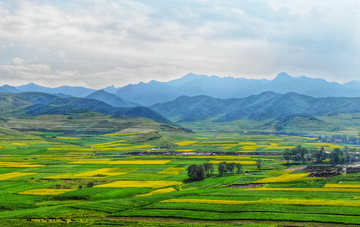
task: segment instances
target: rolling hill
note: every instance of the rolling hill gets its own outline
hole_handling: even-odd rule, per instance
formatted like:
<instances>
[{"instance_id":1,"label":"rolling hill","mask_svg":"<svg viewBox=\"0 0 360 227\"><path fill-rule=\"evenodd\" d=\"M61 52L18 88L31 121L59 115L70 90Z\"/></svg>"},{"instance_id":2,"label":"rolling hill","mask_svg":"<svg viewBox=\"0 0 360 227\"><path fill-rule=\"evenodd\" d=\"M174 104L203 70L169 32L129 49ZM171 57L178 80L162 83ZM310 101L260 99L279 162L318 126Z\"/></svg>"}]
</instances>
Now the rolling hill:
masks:
<instances>
[{"instance_id":1,"label":"rolling hill","mask_svg":"<svg viewBox=\"0 0 360 227\"><path fill-rule=\"evenodd\" d=\"M149 108L145 107L134 107L130 108L120 107L114 107L103 102L92 99L78 98L63 98L53 95L44 93L32 92L26 92L24 93L0 93L0 114L3 116L22 116L26 115L31 116L36 116L46 114L64 114L81 113L91 111L108 115L118 115L125 116L142 117L152 119L162 123L173 124L171 121Z\"/></svg>"},{"instance_id":2,"label":"rolling hill","mask_svg":"<svg viewBox=\"0 0 360 227\"><path fill-rule=\"evenodd\" d=\"M309 114L315 116L335 115L341 113L360 113L360 98L337 97L319 98L315 98L291 92L284 94L277 94L273 92L264 92L259 95L255 95L244 98L236 99L220 99L207 96L201 96L189 97L185 96L177 98L173 101L165 103L153 105L151 108L168 118L173 119L177 119L177 122L188 122L204 120L212 117L221 116L214 121L216 122L227 122L242 119L249 119L261 121L269 119L276 119L281 120L292 114Z\"/></svg>"},{"instance_id":3,"label":"rolling hill","mask_svg":"<svg viewBox=\"0 0 360 227\"><path fill-rule=\"evenodd\" d=\"M329 123L325 121L319 119L309 114L291 114L284 117L286 118L280 119L276 119L267 125L272 125L270 124L274 123L274 129L277 131L292 131L294 130L299 131L303 130L310 131L320 131L318 130L327 131L339 131L340 127L334 124Z\"/></svg>"}]
</instances>

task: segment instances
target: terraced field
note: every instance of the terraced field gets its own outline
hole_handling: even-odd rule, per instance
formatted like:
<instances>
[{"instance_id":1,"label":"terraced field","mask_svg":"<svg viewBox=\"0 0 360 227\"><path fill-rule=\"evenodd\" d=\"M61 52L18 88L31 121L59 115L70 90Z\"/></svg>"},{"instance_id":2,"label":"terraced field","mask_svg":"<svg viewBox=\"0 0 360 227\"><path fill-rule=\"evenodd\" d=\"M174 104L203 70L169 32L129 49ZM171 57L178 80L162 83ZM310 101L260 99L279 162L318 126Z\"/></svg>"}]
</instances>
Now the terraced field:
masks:
<instances>
[{"instance_id":1,"label":"terraced field","mask_svg":"<svg viewBox=\"0 0 360 227\"><path fill-rule=\"evenodd\" d=\"M275 135L225 134L198 133L187 138L179 137L170 147L162 148L154 141L134 142L143 133L115 133L99 135L83 134L76 135L44 132L28 133L2 133L0 137L0 222L10 225L17 223L23 226L61 225L66 222L76 226L89 225L152 225L148 220L157 220L157 225L164 226L208 225L219 224L232 226L239 224L258 226L303 224L310 223L317 225L360 225L360 174L345 174L328 178L309 177L307 172L286 170L294 165L283 160L282 153L285 149L301 145L310 149L322 147L326 149L344 148L345 144L319 143L310 137ZM187 167L193 164L213 163L215 170L212 176L201 181L191 181L188 176ZM217 168L220 162L241 163L244 172L240 174L230 173L220 176ZM257 159L262 159L263 164L259 171L256 165ZM155 154L151 152L164 152Z\"/></svg>"}]
</instances>

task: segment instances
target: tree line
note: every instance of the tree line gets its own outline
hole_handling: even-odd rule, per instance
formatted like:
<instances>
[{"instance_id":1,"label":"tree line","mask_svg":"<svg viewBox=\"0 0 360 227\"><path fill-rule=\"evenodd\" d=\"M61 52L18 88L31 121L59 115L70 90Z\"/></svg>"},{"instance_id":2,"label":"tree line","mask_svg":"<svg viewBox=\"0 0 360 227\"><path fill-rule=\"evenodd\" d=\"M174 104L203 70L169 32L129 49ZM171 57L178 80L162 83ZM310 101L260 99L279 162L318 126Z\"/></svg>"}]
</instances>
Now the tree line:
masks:
<instances>
[{"instance_id":1,"label":"tree line","mask_svg":"<svg viewBox=\"0 0 360 227\"><path fill-rule=\"evenodd\" d=\"M318 136L318 140L322 142L336 142L351 143L353 144L358 143L360 142L360 132L358 135L359 137L355 136L340 135L330 135L332 136L322 135Z\"/></svg>"},{"instance_id":2,"label":"tree line","mask_svg":"<svg viewBox=\"0 0 360 227\"><path fill-rule=\"evenodd\" d=\"M188 167L188 175L191 180L199 181L214 176L215 166L211 163L205 163L203 164L193 164ZM225 162L220 162L218 165L218 176L233 175L234 173L238 174L242 174L243 172L243 168L241 164L239 163L231 162L227 162L223 161ZM260 170L262 166L262 161L263 160L259 159L256 162L257 168Z\"/></svg>"},{"instance_id":3,"label":"tree line","mask_svg":"<svg viewBox=\"0 0 360 227\"><path fill-rule=\"evenodd\" d=\"M325 151L324 146L317 150L309 150L299 145L291 149L285 149L283 157L289 164L291 162L296 163L300 163L302 164L311 162L320 163L329 162L333 164L339 164L352 163L356 161L355 151L350 149L346 145L344 149L336 148L332 150L334 151L329 152Z\"/></svg>"}]
</instances>

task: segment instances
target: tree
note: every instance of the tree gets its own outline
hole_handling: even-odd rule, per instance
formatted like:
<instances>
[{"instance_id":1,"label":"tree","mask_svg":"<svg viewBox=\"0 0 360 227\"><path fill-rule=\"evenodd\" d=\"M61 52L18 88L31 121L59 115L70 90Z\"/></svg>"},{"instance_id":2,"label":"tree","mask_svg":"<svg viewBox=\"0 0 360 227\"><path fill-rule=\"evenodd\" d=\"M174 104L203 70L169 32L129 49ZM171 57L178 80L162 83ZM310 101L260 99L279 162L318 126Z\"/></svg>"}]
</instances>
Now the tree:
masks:
<instances>
[{"instance_id":1,"label":"tree","mask_svg":"<svg viewBox=\"0 0 360 227\"><path fill-rule=\"evenodd\" d=\"M302 165L306 160L306 156L308 153L308 149L304 147L303 146L300 150L300 160Z\"/></svg>"},{"instance_id":2,"label":"tree","mask_svg":"<svg viewBox=\"0 0 360 227\"><path fill-rule=\"evenodd\" d=\"M291 156L291 151L289 149L285 149L283 156L284 159L289 163L289 161L291 160L292 154Z\"/></svg>"},{"instance_id":3,"label":"tree","mask_svg":"<svg viewBox=\"0 0 360 227\"><path fill-rule=\"evenodd\" d=\"M236 163L235 168L236 166L236 173L239 174L241 173L242 175L243 171L242 166L240 163Z\"/></svg>"},{"instance_id":4,"label":"tree","mask_svg":"<svg viewBox=\"0 0 360 227\"><path fill-rule=\"evenodd\" d=\"M197 178L195 179L200 180L204 180L206 177L206 173L204 165L199 165L198 167Z\"/></svg>"},{"instance_id":5,"label":"tree","mask_svg":"<svg viewBox=\"0 0 360 227\"><path fill-rule=\"evenodd\" d=\"M214 171L214 167L212 163L204 163L204 165L207 177L211 177Z\"/></svg>"},{"instance_id":6,"label":"tree","mask_svg":"<svg viewBox=\"0 0 360 227\"><path fill-rule=\"evenodd\" d=\"M188 169L188 174L189 178L195 179L197 175L198 169L197 165L193 164L189 166Z\"/></svg>"},{"instance_id":7,"label":"tree","mask_svg":"<svg viewBox=\"0 0 360 227\"><path fill-rule=\"evenodd\" d=\"M334 164L338 164L343 162L343 158L344 154L342 150L338 148L335 148L331 153L331 159Z\"/></svg>"},{"instance_id":8,"label":"tree","mask_svg":"<svg viewBox=\"0 0 360 227\"><path fill-rule=\"evenodd\" d=\"M222 176L225 174L226 174L227 170L226 166L226 162L221 162L220 164L219 162L218 171L221 177Z\"/></svg>"},{"instance_id":9,"label":"tree","mask_svg":"<svg viewBox=\"0 0 360 227\"><path fill-rule=\"evenodd\" d=\"M191 179L196 180L202 180L206 178L206 171L204 165L197 165L193 164L188 167L188 175Z\"/></svg>"},{"instance_id":10,"label":"tree","mask_svg":"<svg viewBox=\"0 0 360 227\"><path fill-rule=\"evenodd\" d=\"M233 174L235 169L235 163L233 162L231 163L226 163L226 171Z\"/></svg>"},{"instance_id":11,"label":"tree","mask_svg":"<svg viewBox=\"0 0 360 227\"><path fill-rule=\"evenodd\" d=\"M326 153L324 147L321 147L319 151L319 158L320 162L323 162L326 158Z\"/></svg>"},{"instance_id":12,"label":"tree","mask_svg":"<svg viewBox=\"0 0 360 227\"><path fill-rule=\"evenodd\" d=\"M262 166L262 159L258 159L256 162L257 167L259 170L259 172Z\"/></svg>"}]
</instances>

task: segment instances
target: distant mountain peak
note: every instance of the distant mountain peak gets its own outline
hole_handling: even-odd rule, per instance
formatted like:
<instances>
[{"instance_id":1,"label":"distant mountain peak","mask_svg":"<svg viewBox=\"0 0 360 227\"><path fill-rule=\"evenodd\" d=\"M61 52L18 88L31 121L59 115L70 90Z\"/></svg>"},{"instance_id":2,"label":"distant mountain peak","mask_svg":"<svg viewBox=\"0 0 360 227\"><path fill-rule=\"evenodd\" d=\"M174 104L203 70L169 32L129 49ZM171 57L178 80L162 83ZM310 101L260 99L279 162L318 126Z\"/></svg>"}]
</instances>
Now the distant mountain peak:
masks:
<instances>
[{"instance_id":1,"label":"distant mountain peak","mask_svg":"<svg viewBox=\"0 0 360 227\"><path fill-rule=\"evenodd\" d=\"M22 92L42 92L52 94L61 93L75 97L84 97L97 90L76 86L78 87L64 86L53 88L41 86L34 83L28 83L30 84L23 85L16 87L16 88Z\"/></svg>"},{"instance_id":2,"label":"distant mountain peak","mask_svg":"<svg viewBox=\"0 0 360 227\"><path fill-rule=\"evenodd\" d=\"M84 98L91 99L93 99L104 102L112 106L117 107L133 107L134 105L126 101L120 97L114 94L108 92L102 89L94 92Z\"/></svg>"},{"instance_id":3,"label":"distant mountain peak","mask_svg":"<svg viewBox=\"0 0 360 227\"><path fill-rule=\"evenodd\" d=\"M182 78L187 77L197 77L198 75L191 72L189 72L189 73L182 77Z\"/></svg>"},{"instance_id":4,"label":"distant mountain peak","mask_svg":"<svg viewBox=\"0 0 360 227\"><path fill-rule=\"evenodd\" d=\"M288 80L293 78L293 77L289 75L285 72L282 72L280 73L275 77L273 81L283 81Z\"/></svg>"}]
</instances>

